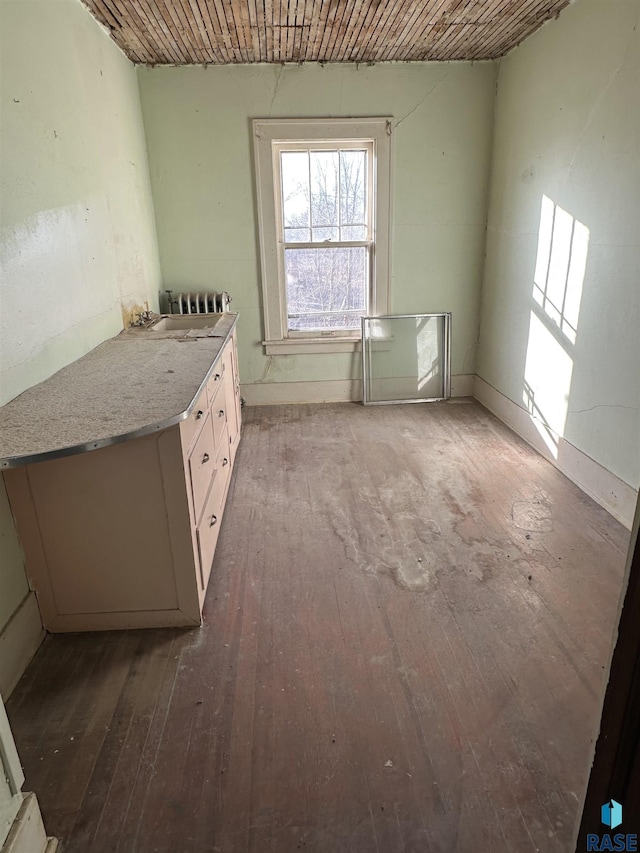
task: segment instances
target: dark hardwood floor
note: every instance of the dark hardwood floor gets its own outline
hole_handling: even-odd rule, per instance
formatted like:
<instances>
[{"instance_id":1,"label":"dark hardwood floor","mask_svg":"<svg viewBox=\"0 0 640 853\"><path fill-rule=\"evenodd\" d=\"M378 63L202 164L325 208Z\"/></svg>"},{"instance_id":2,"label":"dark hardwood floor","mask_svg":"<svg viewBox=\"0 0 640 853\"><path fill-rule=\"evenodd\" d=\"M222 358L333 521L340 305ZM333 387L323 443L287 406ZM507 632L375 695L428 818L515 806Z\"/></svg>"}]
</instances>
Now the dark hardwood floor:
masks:
<instances>
[{"instance_id":1,"label":"dark hardwood floor","mask_svg":"<svg viewBox=\"0 0 640 853\"><path fill-rule=\"evenodd\" d=\"M49 636L8 702L7 709L26 774L25 789L37 792L49 833L61 837L64 853L234 851L505 853L567 852L586 783L629 537L617 522L475 402L454 400L446 403L365 408L359 405L283 406L244 410L244 431L206 602L204 626L194 631L158 630Z\"/></svg>"}]
</instances>

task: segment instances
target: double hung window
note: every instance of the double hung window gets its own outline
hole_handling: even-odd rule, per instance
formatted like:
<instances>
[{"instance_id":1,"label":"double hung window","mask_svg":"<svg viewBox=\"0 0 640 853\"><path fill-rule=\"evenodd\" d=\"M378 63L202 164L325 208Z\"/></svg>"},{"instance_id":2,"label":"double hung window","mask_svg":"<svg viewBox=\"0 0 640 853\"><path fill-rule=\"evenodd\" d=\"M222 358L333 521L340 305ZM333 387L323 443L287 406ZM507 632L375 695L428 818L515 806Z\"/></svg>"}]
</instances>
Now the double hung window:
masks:
<instances>
[{"instance_id":1,"label":"double hung window","mask_svg":"<svg viewBox=\"0 0 640 853\"><path fill-rule=\"evenodd\" d=\"M316 352L353 350L361 336L361 316L388 311L390 141L386 119L254 121L265 326L265 347L268 352Z\"/></svg>"}]
</instances>

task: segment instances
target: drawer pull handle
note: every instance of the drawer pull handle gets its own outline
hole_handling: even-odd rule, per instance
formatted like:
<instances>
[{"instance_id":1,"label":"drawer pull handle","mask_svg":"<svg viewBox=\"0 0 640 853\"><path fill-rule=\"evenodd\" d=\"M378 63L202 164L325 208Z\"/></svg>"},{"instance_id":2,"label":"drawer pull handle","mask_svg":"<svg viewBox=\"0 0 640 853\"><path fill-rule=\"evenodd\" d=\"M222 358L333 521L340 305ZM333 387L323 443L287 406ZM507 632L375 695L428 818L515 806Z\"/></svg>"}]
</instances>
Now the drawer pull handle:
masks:
<instances>
[{"instance_id":1,"label":"drawer pull handle","mask_svg":"<svg viewBox=\"0 0 640 853\"><path fill-rule=\"evenodd\" d=\"M223 458L222 466L225 466L230 463L229 462L228 458L224 457L226 458Z\"/></svg>"},{"instance_id":2,"label":"drawer pull handle","mask_svg":"<svg viewBox=\"0 0 640 853\"><path fill-rule=\"evenodd\" d=\"M218 381L221 378L219 373L216 373L214 376L214 381Z\"/></svg>"},{"instance_id":3,"label":"drawer pull handle","mask_svg":"<svg viewBox=\"0 0 640 853\"><path fill-rule=\"evenodd\" d=\"M210 457L208 453L205 452L202 458L202 464L204 464L209 461Z\"/></svg>"},{"instance_id":4,"label":"drawer pull handle","mask_svg":"<svg viewBox=\"0 0 640 853\"><path fill-rule=\"evenodd\" d=\"M210 527L213 527L217 522L217 516L212 514L210 522Z\"/></svg>"},{"instance_id":5,"label":"drawer pull handle","mask_svg":"<svg viewBox=\"0 0 640 853\"><path fill-rule=\"evenodd\" d=\"M204 414L204 412L203 410L199 410L196 412L196 416L195 416L197 420L202 418Z\"/></svg>"},{"instance_id":6,"label":"drawer pull handle","mask_svg":"<svg viewBox=\"0 0 640 853\"><path fill-rule=\"evenodd\" d=\"M225 413L224 410L220 409L218 415L219 413L219 417L223 417Z\"/></svg>"}]
</instances>

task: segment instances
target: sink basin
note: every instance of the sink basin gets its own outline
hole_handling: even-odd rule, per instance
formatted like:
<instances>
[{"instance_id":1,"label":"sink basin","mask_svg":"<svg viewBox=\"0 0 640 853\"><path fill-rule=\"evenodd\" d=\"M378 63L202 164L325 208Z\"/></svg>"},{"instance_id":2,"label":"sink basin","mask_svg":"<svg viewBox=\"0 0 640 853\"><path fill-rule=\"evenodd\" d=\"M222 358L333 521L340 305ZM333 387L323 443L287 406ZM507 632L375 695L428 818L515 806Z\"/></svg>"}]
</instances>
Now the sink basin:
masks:
<instances>
[{"instance_id":1,"label":"sink basin","mask_svg":"<svg viewBox=\"0 0 640 853\"><path fill-rule=\"evenodd\" d=\"M192 329L207 330L212 330L224 315L220 313L205 313L207 314L177 315L165 315L148 327L148 331L160 332L179 331L188 331Z\"/></svg>"}]
</instances>

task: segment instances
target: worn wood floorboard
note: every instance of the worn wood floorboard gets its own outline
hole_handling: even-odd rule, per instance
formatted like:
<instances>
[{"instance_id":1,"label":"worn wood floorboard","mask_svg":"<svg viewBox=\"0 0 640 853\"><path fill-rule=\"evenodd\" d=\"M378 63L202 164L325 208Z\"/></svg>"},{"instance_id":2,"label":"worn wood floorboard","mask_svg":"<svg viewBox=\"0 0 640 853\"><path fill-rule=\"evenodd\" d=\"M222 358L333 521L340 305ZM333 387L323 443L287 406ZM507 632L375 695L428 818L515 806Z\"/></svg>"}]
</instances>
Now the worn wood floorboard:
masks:
<instances>
[{"instance_id":1,"label":"worn wood floorboard","mask_svg":"<svg viewBox=\"0 0 640 853\"><path fill-rule=\"evenodd\" d=\"M566 853L586 781L628 542L623 528L478 404L468 401L364 409L358 405L288 406L248 409L200 630L136 631L48 637L6 707L26 772L26 788L37 793L49 833L62 837L65 853L230 853L307 850L322 853L477 853Z\"/></svg>"}]
</instances>

